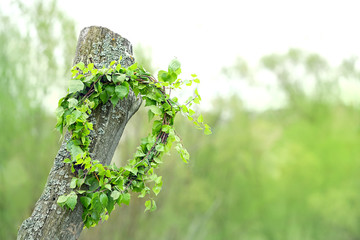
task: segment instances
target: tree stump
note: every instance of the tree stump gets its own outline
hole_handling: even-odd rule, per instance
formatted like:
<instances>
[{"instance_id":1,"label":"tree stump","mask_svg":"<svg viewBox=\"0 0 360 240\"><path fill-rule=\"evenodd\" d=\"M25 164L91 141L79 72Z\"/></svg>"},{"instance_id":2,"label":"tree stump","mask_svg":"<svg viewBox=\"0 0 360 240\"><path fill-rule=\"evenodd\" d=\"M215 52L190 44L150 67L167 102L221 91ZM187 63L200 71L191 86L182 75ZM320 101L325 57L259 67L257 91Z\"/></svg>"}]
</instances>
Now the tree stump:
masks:
<instances>
[{"instance_id":1,"label":"tree stump","mask_svg":"<svg viewBox=\"0 0 360 240\"><path fill-rule=\"evenodd\" d=\"M34 239L69 240L78 239L83 228L82 214L83 210L81 203L78 198L78 203L73 211L61 207L57 205L57 201L58 197L71 191L70 184L73 174L70 169L70 165L63 162L64 158L70 158L70 154L66 149L66 144L70 137L70 133L66 133L62 144L56 156L44 190L40 198L36 203L33 211L30 217L24 221L20 227L17 239L36 240ZM90 118L94 129L90 134L91 143L90 148L90 154L92 159L96 159L105 165L109 165L111 161L126 124L132 116L139 108L142 102L141 97L137 98L131 90L129 95L113 107L110 101L105 104L99 106L91 113ZM108 67L111 61L118 60L122 55L121 66L128 67L134 63L134 59L132 56L132 44L126 39L106 28L93 26L82 29L79 37L73 65L75 65L79 62L83 62L86 64L93 63L96 68Z\"/></svg>"}]
</instances>

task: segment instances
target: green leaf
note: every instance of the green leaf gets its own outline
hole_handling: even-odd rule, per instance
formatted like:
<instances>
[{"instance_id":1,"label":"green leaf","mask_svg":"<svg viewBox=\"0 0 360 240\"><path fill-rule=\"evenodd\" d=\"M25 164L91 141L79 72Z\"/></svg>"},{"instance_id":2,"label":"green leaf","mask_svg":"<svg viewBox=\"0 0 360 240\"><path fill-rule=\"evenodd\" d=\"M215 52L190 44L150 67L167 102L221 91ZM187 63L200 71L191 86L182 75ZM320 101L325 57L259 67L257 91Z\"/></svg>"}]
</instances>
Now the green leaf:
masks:
<instances>
[{"instance_id":1,"label":"green leaf","mask_svg":"<svg viewBox=\"0 0 360 240\"><path fill-rule=\"evenodd\" d=\"M121 203L123 203L127 205L129 205L130 201L130 194L128 193L124 193L126 194L121 195Z\"/></svg>"},{"instance_id":2,"label":"green leaf","mask_svg":"<svg viewBox=\"0 0 360 240\"><path fill-rule=\"evenodd\" d=\"M91 201L91 198L85 196L81 196L83 197L80 197L80 201L85 208L86 208L90 205Z\"/></svg>"},{"instance_id":3,"label":"green leaf","mask_svg":"<svg viewBox=\"0 0 360 240\"><path fill-rule=\"evenodd\" d=\"M75 188L77 184L78 178L74 177L73 177L70 184L70 188Z\"/></svg>"},{"instance_id":4,"label":"green leaf","mask_svg":"<svg viewBox=\"0 0 360 240\"><path fill-rule=\"evenodd\" d=\"M156 202L153 200L152 201L152 206L150 210L151 212L156 210L157 208Z\"/></svg>"},{"instance_id":5,"label":"green leaf","mask_svg":"<svg viewBox=\"0 0 360 240\"><path fill-rule=\"evenodd\" d=\"M76 196L75 192L71 192L68 196L68 199L66 200L66 204L71 210L75 210L74 209L77 203L77 194Z\"/></svg>"},{"instance_id":6,"label":"green leaf","mask_svg":"<svg viewBox=\"0 0 360 240\"><path fill-rule=\"evenodd\" d=\"M201 123L203 122L203 116L200 114L197 119L198 122Z\"/></svg>"},{"instance_id":7,"label":"green leaf","mask_svg":"<svg viewBox=\"0 0 360 240\"><path fill-rule=\"evenodd\" d=\"M149 188L147 187L146 187L142 189L141 192L141 193L138 197L138 198L142 198L146 196L145 195L149 192Z\"/></svg>"},{"instance_id":8,"label":"green leaf","mask_svg":"<svg viewBox=\"0 0 360 240\"><path fill-rule=\"evenodd\" d=\"M188 151L180 144L178 144L175 148L178 152L180 155L180 156L185 163L188 163L189 157L190 157Z\"/></svg>"},{"instance_id":9,"label":"green leaf","mask_svg":"<svg viewBox=\"0 0 360 240\"><path fill-rule=\"evenodd\" d=\"M111 98L111 101L113 105L113 107L115 107L117 103L118 103L120 99L117 95L113 95Z\"/></svg>"},{"instance_id":10,"label":"green leaf","mask_svg":"<svg viewBox=\"0 0 360 240\"><path fill-rule=\"evenodd\" d=\"M102 85L101 81L97 81L99 82L96 82L95 86L93 87L95 87L95 91L99 93L101 93L103 91L102 88L103 85Z\"/></svg>"},{"instance_id":11,"label":"green leaf","mask_svg":"<svg viewBox=\"0 0 360 240\"><path fill-rule=\"evenodd\" d=\"M91 63L87 65L87 67L90 71L93 70L94 66L94 63Z\"/></svg>"},{"instance_id":12,"label":"green leaf","mask_svg":"<svg viewBox=\"0 0 360 240\"><path fill-rule=\"evenodd\" d=\"M162 125L162 131L166 133L170 133L169 132L171 128L171 126L167 125Z\"/></svg>"},{"instance_id":13,"label":"green leaf","mask_svg":"<svg viewBox=\"0 0 360 240\"><path fill-rule=\"evenodd\" d=\"M83 81L83 83L86 83L93 82L93 76L91 75L88 76L87 75Z\"/></svg>"},{"instance_id":14,"label":"green leaf","mask_svg":"<svg viewBox=\"0 0 360 240\"><path fill-rule=\"evenodd\" d=\"M127 68L130 69L128 70L135 71L138 67L137 63L135 63L129 67Z\"/></svg>"},{"instance_id":15,"label":"green leaf","mask_svg":"<svg viewBox=\"0 0 360 240\"><path fill-rule=\"evenodd\" d=\"M67 195L63 195L59 196L59 197L57 201L58 204L62 206L64 206L64 203L67 201L68 197Z\"/></svg>"},{"instance_id":16,"label":"green leaf","mask_svg":"<svg viewBox=\"0 0 360 240\"><path fill-rule=\"evenodd\" d=\"M156 184L160 185L161 184L162 186L162 176L157 177L155 180L154 180Z\"/></svg>"},{"instance_id":17,"label":"green leaf","mask_svg":"<svg viewBox=\"0 0 360 240\"><path fill-rule=\"evenodd\" d=\"M197 104L200 104L200 98L197 96L198 97L194 98L193 102Z\"/></svg>"},{"instance_id":18,"label":"green leaf","mask_svg":"<svg viewBox=\"0 0 360 240\"><path fill-rule=\"evenodd\" d=\"M78 188L79 186L80 188L85 181L85 179L81 178L83 179L78 179L77 184Z\"/></svg>"},{"instance_id":19,"label":"green leaf","mask_svg":"<svg viewBox=\"0 0 360 240\"><path fill-rule=\"evenodd\" d=\"M79 71L75 69L72 69L71 72L72 74L72 78L76 77L75 76Z\"/></svg>"},{"instance_id":20,"label":"green leaf","mask_svg":"<svg viewBox=\"0 0 360 240\"><path fill-rule=\"evenodd\" d=\"M156 105L156 101L152 99L148 98L144 98L146 97L142 98L145 100L145 107L149 106Z\"/></svg>"},{"instance_id":21,"label":"green leaf","mask_svg":"<svg viewBox=\"0 0 360 240\"><path fill-rule=\"evenodd\" d=\"M177 59L173 59L170 63L168 67L168 71L171 72L171 71L175 73L177 74L175 75L179 75L181 72L181 64Z\"/></svg>"},{"instance_id":22,"label":"green leaf","mask_svg":"<svg viewBox=\"0 0 360 240\"><path fill-rule=\"evenodd\" d=\"M100 196L100 201L103 207L106 207L108 204L108 198L106 194L105 193L101 193Z\"/></svg>"},{"instance_id":23,"label":"green leaf","mask_svg":"<svg viewBox=\"0 0 360 240\"><path fill-rule=\"evenodd\" d=\"M155 115L150 109L148 112L148 121L150 122L153 118Z\"/></svg>"},{"instance_id":24,"label":"green leaf","mask_svg":"<svg viewBox=\"0 0 360 240\"><path fill-rule=\"evenodd\" d=\"M85 66L86 65L82 62L78 62L80 63L76 64L76 68L77 66L80 70L84 70Z\"/></svg>"},{"instance_id":25,"label":"green leaf","mask_svg":"<svg viewBox=\"0 0 360 240\"><path fill-rule=\"evenodd\" d=\"M69 83L68 93L71 93L83 90L84 86L83 82L80 80L71 80Z\"/></svg>"},{"instance_id":26,"label":"green leaf","mask_svg":"<svg viewBox=\"0 0 360 240\"><path fill-rule=\"evenodd\" d=\"M108 198L108 206L107 204L106 208L107 209L109 216L114 208L115 201L111 198Z\"/></svg>"},{"instance_id":27,"label":"green leaf","mask_svg":"<svg viewBox=\"0 0 360 240\"><path fill-rule=\"evenodd\" d=\"M138 169L136 168L134 168L130 166L125 166L124 169L134 174L135 175L137 175L138 171Z\"/></svg>"},{"instance_id":28,"label":"green leaf","mask_svg":"<svg viewBox=\"0 0 360 240\"><path fill-rule=\"evenodd\" d=\"M109 96L113 96L113 95L115 91L115 86L113 85L107 85L105 88L105 89Z\"/></svg>"},{"instance_id":29,"label":"green leaf","mask_svg":"<svg viewBox=\"0 0 360 240\"><path fill-rule=\"evenodd\" d=\"M75 109L77 110L72 111L71 114L70 114L66 116L66 122L68 126L69 126L76 122L77 118L78 120L82 114L79 110Z\"/></svg>"},{"instance_id":30,"label":"green leaf","mask_svg":"<svg viewBox=\"0 0 360 240\"><path fill-rule=\"evenodd\" d=\"M164 150L164 145L163 144L160 144L156 145L155 149L159 152L163 152Z\"/></svg>"},{"instance_id":31,"label":"green leaf","mask_svg":"<svg viewBox=\"0 0 360 240\"><path fill-rule=\"evenodd\" d=\"M110 196L114 199L112 200L116 200L120 197L121 193L119 191L115 190L111 193L111 195Z\"/></svg>"},{"instance_id":32,"label":"green leaf","mask_svg":"<svg viewBox=\"0 0 360 240\"><path fill-rule=\"evenodd\" d=\"M205 128L204 130L204 134L207 135L213 134L212 133L212 132L210 128Z\"/></svg>"},{"instance_id":33,"label":"green leaf","mask_svg":"<svg viewBox=\"0 0 360 240\"><path fill-rule=\"evenodd\" d=\"M200 101L201 99L201 98L199 94L197 89L195 89L195 93L196 95L199 99Z\"/></svg>"},{"instance_id":34,"label":"green leaf","mask_svg":"<svg viewBox=\"0 0 360 240\"><path fill-rule=\"evenodd\" d=\"M155 121L154 121L152 129L152 133L155 134L159 132L162 128L162 122L158 120L157 120Z\"/></svg>"},{"instance_id":35,"label":"green leaf","mask_svg":"<svg viewBox=\"0 0 360 240\"><path fill-rule=\"evenodd\" d=\"M61 118L63 116L64 112L65 112L63 107L61 106L60 106L56 109L55 113L57 118ZM62 120L61 121L62 123Z\"/></svg>"},{"instance_id":36,"label":"green leaf","mask_svg":"<svg viewBox=\"0 0 360 240\"><path fill-rule=\"evenodd\" d=\"M113 75L112 79L114 83L124 82L125 78L126 78L126 74L122 74L118 75Z\"/></svg>"},{"instance_id":37,"label":"green leaf","mask_svg":"<svg viewBox=\"0 0 360 240\"><path fill-rule=\"evenodd\" d=\"M136 158L137 157L142 157L147 155L142 151L141 147L140 149L137 150L134 157Z\"/></svg>"},{"instance_id":38,"label":"green leaf","mask_svg":"<svg viewBox=\"0 0 360 240\"><path fill-rule=\"evenodd\" d=\"M147 200L145 203L145 208L144 212L145 212L151 209L151 200Z\"/></svg>"},{"instance_id":39,"label":"green leaf","mask_svg":"<svg viewBox=\"0 0 360 240\"><path fill-rule=\"evenodd\" d=\"M104 188L105 188L111 191L111 185L109 184L105 184Z\"/></svg>"},{"instance_id":40,"label":"green leaf","mask_svg":"<svg viewBox=\"0 0 360 240\"><path fill-rule=\"evenodd\" d=\"M77 106L78 102L78 100L74 98L69 98L71 99L68 99L69 104L69 108L72 108Z\"/></svg>"},{"instance_id":41,"label":"green leaf","mask_svg":"<svg viewBox=\"0 0 360 240\"><path fill-rule=\"evenodd\" d=\"M158 195L161 190L161 186L157 186L157 185L153 187L153 192L156 194L154 195Z\"/></svg>"},{"instance_id":42,"label":"green leaf","mask_svg":"<svg viewBox=\"0 0 360 240\"><path fill-rule=\"evenodd\" d=\"M103 104L104 104L108 101L109 97L106 91L104 91L100 93L100 98Z\"/></svg>"},{"instance_id":43,"label":"green leaf","mask_svg":"<svg viewBox=\"0 0 360 240\"><path fill-rule=\"evenodd\" d=\"M165 70L160 70L158 73L158 81L161 82L165 82L169 81L170 77L169 78L168 72L164 71Z\"/></svg>"},{"instance_id":44,"label":"green leaf","mask_svg":"<svg viewBox=\"0 0 360 240\"><path fill-rule=\"evenodd\" d=\"M152 105L154 106L149 106L149 109L156 115L161 115L162 113L162 112L159 108L159 107Z\"/></svg>"},{"instance_id":45,"label":"green leaf","mask_svg":"<svg viewBox=\"0 0 360 240\"><path fill-rule=\"evenodd\" d=\"M72 158L77 159L82 157L83 156L84 152L81 148L80 146L72 145L71 146L70 151Z\"/></svg>"},{"instance_id":46,"label":"green leaf","mask_svg":"<svg viewBox=\"0 0 360 240\"><path fill-rule=\"evenodd\" d=\"M122 99L127 96L129 92L129 88L123 85L117 85L115 88L115 92L117 96L121 99Z\"/></svg>"}]
</instances>

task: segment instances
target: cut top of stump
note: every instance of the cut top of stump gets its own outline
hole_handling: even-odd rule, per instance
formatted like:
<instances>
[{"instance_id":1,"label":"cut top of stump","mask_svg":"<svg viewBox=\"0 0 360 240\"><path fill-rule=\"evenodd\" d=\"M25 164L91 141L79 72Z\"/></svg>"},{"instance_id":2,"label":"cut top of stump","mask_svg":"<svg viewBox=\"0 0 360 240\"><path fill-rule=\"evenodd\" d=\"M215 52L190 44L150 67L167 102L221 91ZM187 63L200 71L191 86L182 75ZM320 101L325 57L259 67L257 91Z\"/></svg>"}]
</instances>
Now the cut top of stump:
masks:
<instances>
[{"instance_id":1,"label":"cut top of stump","mask_svg":"<svg viewBox=\"0 0 360 240\"><path fill-rule=\"evenodd\" d=\"M98 26L91 26L83 29L80 33L77 46L76 53L73 63L75 65L80 62L82 62L86 65L93 63L95 68L100 69L103 67L108 67L112 61L118 61L121 55L122 57L120 64L124 67L130 67L134 62L132 44L125 38L107 28Z\"/></svg>"}]
</instances>

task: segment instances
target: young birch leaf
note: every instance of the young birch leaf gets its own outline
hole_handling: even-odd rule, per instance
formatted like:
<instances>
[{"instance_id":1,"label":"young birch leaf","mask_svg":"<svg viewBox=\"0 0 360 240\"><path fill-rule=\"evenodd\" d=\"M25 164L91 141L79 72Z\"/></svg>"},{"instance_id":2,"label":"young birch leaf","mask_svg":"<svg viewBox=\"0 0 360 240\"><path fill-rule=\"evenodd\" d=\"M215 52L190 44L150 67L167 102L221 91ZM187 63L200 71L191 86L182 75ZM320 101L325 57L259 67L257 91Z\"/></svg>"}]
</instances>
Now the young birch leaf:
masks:
<instances>
[{"instance_id":1,"label":"young birch leaf","mask_svg":"<svg viewBox=\"0 0 360 240\"><path fill-rule=\"evenodd\" d=\"M73 177L70 184L70 188L75 188L77 184L78 178L74 177Z\"/></svg>"},{"instance_id":2,"label":"young birch leaf","mask_svg":"<svg viewBox=\"0 0 360 240\"><path fill-rule=\"evenodd\" d=\"M108 101L109 97L106 91L104 91L100 93L100 98L103 104L104 104Z\"/></svg>"},{"instance_id":3,"label":"young birch leaf","mask_svg":"<svg viewBox=\"0 0 360 240\"><path fill-rule=\"evenodd\" d=\"M63 107L61 106L60 106L56 109L55 113L57 118L58 117L59 118L63 116L61 115L63 115L65 111Z\"/></svg>"},{"instance_id":4,"label":"young birch leaf","mask_svg":"<svg viewBox=\"0 0 360 240\"><path fill-rule=\"evenodd\" d=\"M115 190L111 193L111 195L110 196L114 199L112 200L117 200L120 196L121 195L119 191Z\"/></svg>"},{"instance_id":5,"label":"young birch leaf","mask_svg":"<svg viewBox=\"0 0 360 240\"><path fill-rule=\"evenodd\" d=\"M147 200L145 203L145 207L146 207L144 211L145 212L151 209L151 200Z\"/></svg>"},{"instance_id":6,"label":"young birch leaf","mask_svg":"<svg viewBox=\"0 0 360 240\"><path fill-rule=\"evenodd\" d=\"M198 97L194 98L193 102L196 104L200 104L200 98L197 96Z\"/></svg>"},{"instance_id":7,"label":"young birch leaf","mask_svg":"<svg viewBox=\"0 0 360 240\"><path fill-rule=\"evenodd\" d=\"M84 86L83 82L79 80L71 80L69 83L68 93L71 93L83 90Z\"/></svg>"},{"instance_id":8,"label":"young birch leaf","mask_svg":"<svg viewBox=\"0 0 360 240\"><path fill-rule=\"evenodd\" d=\"M76 68L77 67L81 70L83 70L85 68L85 64L82 62L78 62L80 63L76 64Z\"/></svg>"},{"instance_id":9,"label":"young birch leaf","mask_svg":"<svg viewBox=\"0 0 360 240\"><path fill-rule=\"evenodd\" d=\"M155 115L150 109L148 112L148 121L150 122L153 118Z\"/></svg>"},{"instance_id":10,"label":"young birch leaf","mask_svg":"<svg viewBox=\"0 0 360 240\"><path fill-rule=\"evenodd\" d=\"M161 186L156 185L156 186L153 187L153 192L156 194L154 195L158 195L161 190Z\"/></svg>"},{"instance_id":11,"label":"young birch leaf","mask_svg":"<svg viewBox=\"0 0 360 240\"><path fill-rule=\"evenodd\" d=\"M168 67L168 70L171 71L175 72L179 70L180 70L181 66L181 64L177 59L173 59L170 63Z\"/></svg>"},{"instance_id":12,"label":"young birch leaf","mask_svg":"<svg viewBox=\"0 0 360 240\"><path fill-rule=\"evenodd\" d=\"M113 107L115 107L117 103L118 103L120 99L117 95L113 95L111 98L111 101L113 105Z\"/></svg>"},{"instance_id":13,"label":"young birch leaf","mask_svg":"<svg viewBox=\"0 0 360 240\"><path fill-rule=\"evenodd\" d=\"M156 210L157 208L156 202L153 200L152 201L152 206L150 210L151 212Z\"/></svg>"},{"instance_id":14,"label":"young birch leaf","mask_svg":"<svg viewBox=\"0 0 360 240\"><path fill-rule=\"evenodd\" d=\"M74 98L69 98L71 99L68 99L69 104L69 108L71 108L77 106L78 102L78 100Z\"/></svg>"},{"instance_id":15,"label":"young birch leaf","mask_svg":"<svg viewBox=\"0 0 360 240\"><path fill-rule=\"evenodd\" d=\"M159 109L159 107L152 105L154 106L149 106L149 108L151 111L152 112L156 115L161 115L162 111Z\"/></svg>"},{"instance_id":16,"label":"young birch leaf","mask_svg":"<svg viewBox=\"0 0 360 240\"><path fill-rule=\"evenodd\" d=\"M113 78L112 79L114 83L123 82L124 82L125 78L126 78L126 74L123 74L119 75L113 75Z\"/></svg>"},{"instance_id":17,"label":"young birch leaf","mask_svg":"<svg viewBox=\"0 0 360 240\"><path fill-rule=\"evenodd\" d=\"M104 187L109 190L111 191L111 184L105 184L105 186Z\"/></svg>"},{"instance_id":18,"label":"young birch leaf","mask_svg":"<svg viewBox=\"0 0 360 240\"><path fill-rule=\"evenodd\" d=\"M64 206L64 205L67 200L68 196L64 195L61 195L61 197L60 195L57 201L57 202L60 206Z\"/></svg>"},{"instance_id":19,"label":"young birch leaf","mask_svg":"<svg viewBox=\"0 0 360 240\"><path fill-rule=\"evenodd\" d=\"M72 210L74 210L75 207L77 203L77 195L73 192L71 192L66 201L66 205Z\"/></svg>"},{"instance_id":20,"label":"young birch leaf","mask_svg":"<svg viewBox=\"0 0 360 240\"><path fill-rule=\"evenodd\" d=\"M128 193L124 193L126 194L123 194L121 199L121 203L123 203L127 205L129 205L130 201L130 194Z\"/></svg>"},{"instance_id":21,"label":"young birch leaf","mask_svg":"<svg viewBox=\"0 0 360 240\"><path fill-rule=\"evenodd\" d=\"M89 63L87 67L90 71L93 70L94 66L94 63L90 63L90 65Z\"/></svg>"},{"instance_id":22,"label":"young birch leaf","mask_svg":"<svg viewBox=\"0 0 360 240\"><path fill-rule=\"evenodd\" d=\"M207 135L213 134L212 133L212 132L210 128L205 128L204 130L204 134Z\"/></svg>"},{"instance_id":23,"label":"young birch leaf","mask_svg":"<svg viewBox=\"0 0 360 240\"><path fill-rule=\"evenodd\" d=\"M80 197L80 201L85 208L86 208L90 205L91 201L91 198L83 196L84 197Z\"/></svg>"},{"instance_id":24,"label":"young birch leaf","mask_svg":"<svg viewBox=\"0 0 360 240\"><path fill-rule=\"evenodd\" d=\"M155 149L159 152L163 152L164 150L164 145L163 144L160 144L156 145Z\"/></svg>"},{"instance_id":25,"label":"young birch leaf","mask_svg":"<svg viewBox=\"0 0 360 240\"><path fill-rule=\"evenodd\" d=\"M106 194L105 193L101 193L100 197L100 201L103 207L106 207L108 204L108 198Z\"/></svg>"},{"instance_id":26,"label":"young birch leaf","mask_svg":"<svg viewBox=\"0 0 360 240\"><path fill-rule=\"evenodd\" d=\"M115 92L117 96L121 99L122 99L128 95L129 91L129 90L126 86L122 85L119 85L115 87Z\"/></svg>"},{"instance_id":27,"label":"young birch leaf","mask_svg":"<svg viewBox=\"0 0 360 240\"><path fill-rule=\"evenodd\" d=\"M198 122L201 123L203 122L203 115L202 117L201 113L197 119Z\"/></svg>"}]
</instances>

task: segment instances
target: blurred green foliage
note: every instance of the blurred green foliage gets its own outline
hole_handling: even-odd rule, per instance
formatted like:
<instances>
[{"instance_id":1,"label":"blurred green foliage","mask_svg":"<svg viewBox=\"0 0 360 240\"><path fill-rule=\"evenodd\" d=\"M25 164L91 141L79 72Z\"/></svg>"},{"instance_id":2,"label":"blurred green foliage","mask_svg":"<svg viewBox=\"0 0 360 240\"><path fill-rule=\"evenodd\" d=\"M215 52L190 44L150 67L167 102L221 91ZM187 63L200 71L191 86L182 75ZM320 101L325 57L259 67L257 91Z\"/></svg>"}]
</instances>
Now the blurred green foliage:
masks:
<instances>
[{"instance_id":1,"label":"blurred green foliage","mask_svg":"<svg viewBox=\"0 0 360 240\"><path fill-rule=\"evenodd\" d=\"M80 239L217 239L279 240L334 239L360 239L358 224L360 217L360 179L358 175L360 168L360 132L359 126L360 118L358 105L343 101L349 94L341 87L344 80L358 84L360 75L356 59L348 59L336 67L330 65L320 56L293 49L287 53L265 56L254 70L242 60L227 69L237 81L247 81L258 87L268 84L267 79L259 81L257 72L265 72L276 80L273 86L284 96L285 101L279 108L258 112L246 109L239 96L227 96L213 100L212 109L204 115L213 129L213 136L204 136L180 119L176 127L191 155L191 161L187 166L179 159L167 157L159 172L164 182L162 192L157 198L158 211L144 214L144 199L133 198L131 205L116 210L108 221L95 228L83 231ZM66 81L64 71L70 67L76 42L76 35L72 22L57 10L56 5L39 2L30 8L20 4L21 14L29 20L25 32L17 26L15 20L1 10L0 19L0 157L0 239L14 239L19 225L31 212L35 202L40 195L58 147L58 135L52 131L55 123L54 115L46 112L42 104L42 97L49 94L50 88ZM126 129L114 159L119 164L131 157L140 141L149 130L146 113L142 109L132 119ZM136 58L151 70L151 57L142 57L140 49ZM63 68L55 69L53 62L59 57L62 61ZM60 31L56 33L52 28L53 24L58 24ZM64 37L59 40L57 33Z\"/></svg>"},{"instance_id":2,"label":"blurred green foliage","mask_svg":"<svg viewBox=\"0 0 360 240\"><path fill-rule=\"evenodd\" d=\"M55 121L53 115L45 111L46 101L44 97L51 93L51 88L56 88L70 74L66 71L71 67L71 54L75 51L76 39L74 23L58 12L55 1L50 1L45 4L41 1L34 1L30 7L20 2L13 1L12 9L0 9L0 145L0 239L15 239L18 228L23 220L30 215L35 202L39 197L41 193L58 147L58 135L52 131ZM57 32L53 31L55 26L59 28ZM63 59L60 63L57 58Z\"/></svg>"}]
</instances>

